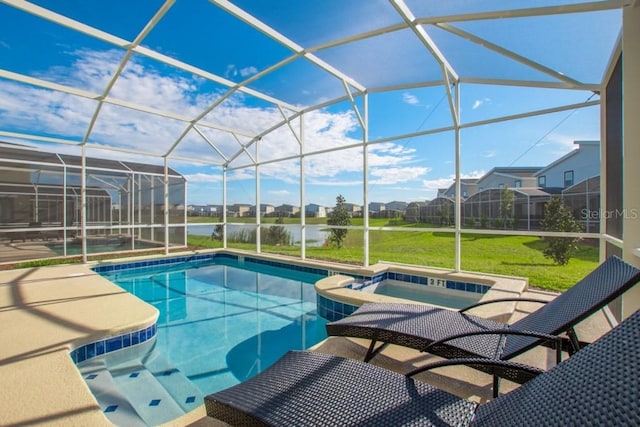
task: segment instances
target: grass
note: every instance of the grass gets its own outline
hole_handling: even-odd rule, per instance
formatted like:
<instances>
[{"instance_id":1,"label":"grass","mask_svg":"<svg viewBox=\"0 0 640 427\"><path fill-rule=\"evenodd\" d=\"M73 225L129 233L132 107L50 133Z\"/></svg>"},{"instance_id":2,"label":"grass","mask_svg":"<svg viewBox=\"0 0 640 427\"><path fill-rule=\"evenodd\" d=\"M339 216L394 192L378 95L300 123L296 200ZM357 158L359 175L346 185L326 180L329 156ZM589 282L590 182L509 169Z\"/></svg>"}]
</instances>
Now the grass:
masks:
<instances>
[{"instance_id":1,"label":"grass","mask_svg":"<svg viewBox=\"0 0 640 427\"><path fill-rule=\"evenodd\" d=\"M559 266L543 256L542 251L546 245L543 239L532 236L493 236L481 234L466 234L462 236L461 249L462 258L461 265L462 270L505 275L527 277L531 286L554 291L566 290L596 267L599 259L598 245L585 242L579 245L579 250L565 266ZM371 231L369 238L370 263L373 264L381 260L393 262L447 268L455 268L455 243L454 234L449 232L388 231ZM363 235L361 231L351 230L348 234L343 247L339 249L331 246L315 246L306 248L307 258L337 261L346 263L361 264L363 260ZM263 246L261 251L294 256L300 256L300 248L295 246ZM189 245L205 247L221 247L221 243L207 237L189 235ZM230 243L228 247L251 250L255 250L255 245L250 243ZM369 222L372 227L389 225L387 219L374 219ZM362 225L362 219L353 219L352 225ZM414 224L403 224L411 228Z\"/></svg>"},{"instance_id":2,"label":"grass","mask_svg":"<svg viewBox=\"0 0 640 427\"><path fill-rule=\"evenodd\" d=\"M476 234L466 234L462 236L461 249L462 258L461 265L462 270L505 275L527 277L531 286L554 291L564 291L595 268L599 259L598 245L582 243L579 250L564 267L556 265L541 254L546 244L541 238L530 236L495 236ZM370 264L383 260L391 262L447 268L453 269L455 262L455 245L454 234L449 232L385 231L370 231L369 242ZM352 229L348 234L343 247L339 249L331 246L307 246L306 258L333 261L361 265L364 259L363 244L363 232ZM44 266L57 264L79 262L80 257L46 259L4 266L0 269ZM209 248L222 248L222 243L207 236L188 235L188 249ZM297 246L272 246L262 245L262 252L300 257L301 249ZM109 259L163 252L155 251L89 256L90 260ZM228 248L255 250L255 243L229 243ZM370 219L370 227L390 226L387 219ZM216 222L217 218L189 218L189 222L204 223ZM326 224L326 218L307 218L307 224ZM234 222L254 223L254 218L234 218ZM287 218L284 223L299 224L299 219ZM362 219L352 219L352 225L362 225ZM262 221L267 224L275 222L275 218L267 218ZM412 228L415 224L393 224Z\"/></svg>"}]
</instances>

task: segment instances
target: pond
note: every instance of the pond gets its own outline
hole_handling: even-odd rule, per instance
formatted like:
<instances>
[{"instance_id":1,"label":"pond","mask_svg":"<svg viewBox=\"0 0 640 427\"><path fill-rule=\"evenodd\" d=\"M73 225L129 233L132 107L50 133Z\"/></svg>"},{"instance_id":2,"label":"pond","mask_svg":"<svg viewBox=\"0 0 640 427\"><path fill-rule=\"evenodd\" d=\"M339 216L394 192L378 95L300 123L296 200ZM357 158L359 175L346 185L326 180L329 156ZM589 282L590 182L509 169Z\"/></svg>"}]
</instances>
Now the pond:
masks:
<instances>
[{"instance_id":1,"label":"pond","mask_svg":"<svg viewBox=\"0 0 640 427\"><path fill-rule=\"evenodd\" d=\"M322 246L325 242L330 233L326 230L326 225L315 225L317 226L306 225L306 246ZM291 236L295 245L300 246L301 234L300 225L296 224L276 224L271 223L262 225L263 229L273 226L282 226ZM215 228L215 224L188 224L188 234L204 236L211 236ZM229 224L227 227L227 233L230 236L236 233L247 232L255 229L255 224Z\"/></svg>"}]
</instances>

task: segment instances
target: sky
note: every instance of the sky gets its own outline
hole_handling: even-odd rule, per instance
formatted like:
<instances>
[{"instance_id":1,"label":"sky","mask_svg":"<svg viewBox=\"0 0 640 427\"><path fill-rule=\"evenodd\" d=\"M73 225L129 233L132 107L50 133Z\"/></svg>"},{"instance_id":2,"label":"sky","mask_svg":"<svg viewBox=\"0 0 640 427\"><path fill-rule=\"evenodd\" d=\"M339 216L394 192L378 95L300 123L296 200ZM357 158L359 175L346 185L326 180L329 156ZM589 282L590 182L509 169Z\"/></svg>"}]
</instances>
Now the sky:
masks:
<instances>
[{"instance_id":1,"label":"sky","mask_svg":"<svg viewBox=\"0 0 640 427\"><path fill-rule=\"evenodd\" d=\"M440 65L411 30L391 31L363 40L314 51L313 60L292 57L292 44L311 49L338 40L400 23L402 19L388 1L327 0L320 2L260 1L240 0L231 2L274 29L292 43L285 47L208 1L176 2L143 39L141 47L210 73L215 79L174 68L139 50L123 63L126 52L119 46L77 32L0 3L0 135L0 140L48 151L80 154L79 145L46 143L13 135L33 135L80 143L90 131L88 156L162 164L162 155L171 152L170 166L188 179L188 204L222 204L222 164L228 159L227 202L255 204L259 193L260 203L300 205L302 189L297 178L303 170L305 202L333 206L339 193L350 203L362 204L364 198L363 165L367 163L369 202L422 201L434 198L438 189L450 186L455 176L455 137L449 101L444 86L410 87L417 82L431 82L443 78ZM595 106L478 126L468 126L481 121L533 111L599 100L590 90L568 90L469 83L459 85L460 111L460 171L463 178L477 178L499 166L545 166L575 148L574 140L600 140L599 108ZM554 16L451 23L458 29L582 83L597 84L601 81L620 27L619 10ZM446 28L428 25L423 28L455 72L462 78L556 82L553 76L456 35ZM33 3L129 42L135 40L163 3L157 0L138 2L115 0L110 2L40 0ZM302 122L297 117L251 144L252 137L282 122L294 109L311 106L346 95L343 81L319 68L314 61L327 64L369 90L366 115L363 96L305 113ZM448 3L405 1L416 17L499 10L504 1L468 1L463 11ZM96 95L83 98L14 80L11 72ZM241 83L265 96L260 99L245 91L230 93L224 82ZM513 1L517 7L571 4L575 1ZM107 95L118 102L97 102L122 64L123 68ZM193 130L187 124L204 114L204 123ZM399 84L395 90L380 92L375 89ZM143 106L146 111L126 108L128 104ZM366 135L369 144L364 157L362 145ZM283 108L268 101L273 98L283 101ZM125 152L97 149L117 146ZM301 165L295 157L302 151L305 155ZM213 127L238 130L231 134ZM366 118L366 133L358 116ZM132 150L151 153L144 156L133 154ZM252 161L262 162L257 173Z\"/></svg>"}]
</instances>

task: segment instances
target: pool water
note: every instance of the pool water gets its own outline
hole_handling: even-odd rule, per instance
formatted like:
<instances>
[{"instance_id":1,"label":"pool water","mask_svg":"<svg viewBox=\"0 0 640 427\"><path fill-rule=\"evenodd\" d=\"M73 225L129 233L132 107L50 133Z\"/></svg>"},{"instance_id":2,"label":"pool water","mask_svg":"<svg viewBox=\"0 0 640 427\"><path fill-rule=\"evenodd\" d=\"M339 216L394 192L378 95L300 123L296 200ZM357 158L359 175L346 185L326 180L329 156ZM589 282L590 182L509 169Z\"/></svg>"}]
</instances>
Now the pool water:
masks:
<instances>
[{"instance_id":1,"label":"pool water","mask_svg":"<svg viewBox=\"0 0 640 427\"><path fill-rule=\"evenodd\" d=\"M374 293L394 297L417 301L454 309L461 309L478 302L482 294L478 294L433 286L417 285L394 280L385 280L376 286Z\"/></svg>"},{"instance_id":2,"label":"pool water","mask_svg":"<svg viewBox=\"0 0 640 427\"><path fill-rule=\"evenodd\" d=\"M110 364L108 370L119 391L132 397L127 398L145 424L154 425L167 421L202 404L204 395L223 389L252 377L272 364L290 349L305 349L326 338L325 320L317 315L314 282L326 276L283 268L239 261L229 258L215 258L215 264L148 267L131 271L123 270L102 274L124 289L156 307L160 313L157 325L157 336L152 348L141 360L126 360ZM106 415L116 424L136 424L118 412L127 406L100 400L100 393L94 391ZM154 386L156 381L161 384L176 401L170 403L161 390L157 392L157 396L135 397ZM93 377L89 371L95 368L95 362L82 373ZM93 390L91 382L99 378L94 377L87 384ZM103 393L108 400L111 393Z\"/></svg>"}]
</instances>

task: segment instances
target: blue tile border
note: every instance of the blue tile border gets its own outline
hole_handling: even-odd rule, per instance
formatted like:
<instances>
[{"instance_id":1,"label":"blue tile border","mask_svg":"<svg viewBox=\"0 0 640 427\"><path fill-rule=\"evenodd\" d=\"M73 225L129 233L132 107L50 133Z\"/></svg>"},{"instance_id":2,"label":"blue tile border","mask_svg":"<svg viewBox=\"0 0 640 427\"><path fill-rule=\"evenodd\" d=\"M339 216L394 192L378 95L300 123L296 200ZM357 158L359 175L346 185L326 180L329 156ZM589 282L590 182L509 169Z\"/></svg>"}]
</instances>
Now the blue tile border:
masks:
<instances>
[{"instance_id":1,"label":"blue tile border","mask_svg":"<svg viewBox=\"0 0 640 427\"><path fill-rule=\"evenodd\" d=\"M343 318L351 314L360 307L358 306L330 299L318 294L316 299L318 316L319 315L329 321L335 321Z\"/></svg>"},{"instance_id":2,"label":"blue tile border","mask_svg":"<svg viewBox=\"0 0 640 427\"><path fill-rule=\"evenodd\" d=\"M259 258L243 255L239 255L224 253L212 253L175 257L170 257L119 264L113 264L97 266L90 268L95 272L101 274L119 271L160 266L164 265L168 266L186 263L196 264L213 262L217 259L231 259L256 264L282 268L297 271L325 276L329 276L329 270L324 268L319 268Z\"/></svg>"},{"instance_id":3,"label":"blue tile border","mask_svg":"<svg viewBox=\"0 0 640 427\"><path fill-rule=\"evenodd\" d=\"M188 262L196 263L205 262L210 262L217 258L230 258L235 259L239 258L235 255L220 253L214 253L212 254L201 254L185 256L160 258L120 264L113 264L96 266L91 268L95 273L110 273L108 272L150 267L164 265L171 265L180 264Z\"/></svg>"},{"instance_id":4,"label":"blue tile border","mask_svg":"<svg viewBox=\"0 0 640 427\"><path fill-rule=\"evenodd\" d=\"M361 276L357 277L353 276L356 281L346 286L352 289L359 290L366 287L377 284L387 279L405 282L420 285L429 286L433 286L480 294L485 294L492 286L475 283L453 281L436 277L432 277L393 272L389 271L372 277Z\"/></svg>"},{"instance_id":5,"label":"blue tile border","mask_svg":"<svg viewBox=\"0 0 640 427\"><path fill-rule=\"evenodd\" d=\"M74 363L77 364L105 354L146 342L154 337L157 332L157 323L132 332L125 333L121 335L109 337L98 341L92 342L72 350L70 356Z\"/></svg>"},{"instance_id":6,"label":"blue tile border","mask_svg":"<svg viewBox=\"0 0 640 427\"><path fill-rule=\"evenodd\" d=\"M256 258L245 256L244 261L248 263L252 263L282 268L308 273L327 276L329 273L329 269L318 268L283 262L276 261L267 259Z\"/></svg>"}]
</instances>

